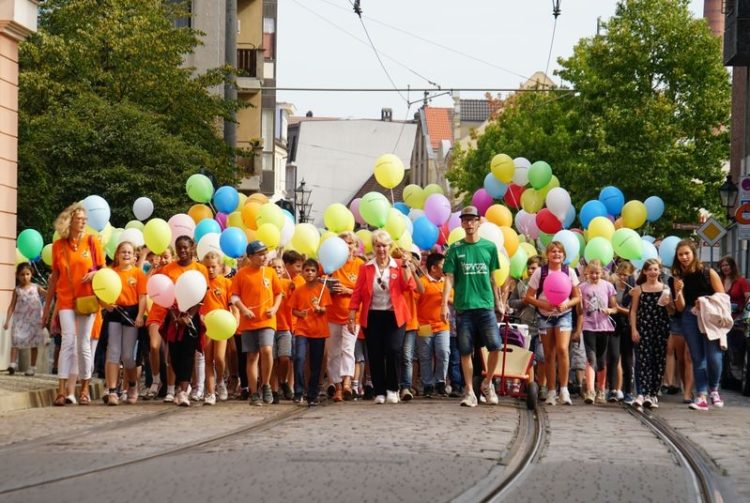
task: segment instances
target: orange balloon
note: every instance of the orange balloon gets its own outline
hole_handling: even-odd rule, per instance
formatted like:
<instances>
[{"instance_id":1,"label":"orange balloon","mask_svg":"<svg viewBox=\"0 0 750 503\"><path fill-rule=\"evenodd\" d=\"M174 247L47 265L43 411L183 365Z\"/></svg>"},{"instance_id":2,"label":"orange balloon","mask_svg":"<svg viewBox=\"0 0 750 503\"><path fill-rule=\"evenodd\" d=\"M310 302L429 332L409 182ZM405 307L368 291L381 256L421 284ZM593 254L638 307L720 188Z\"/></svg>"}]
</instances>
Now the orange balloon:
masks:
<instances>
[{"instance_id":1,"label":"orange balloon","mask_svg":"<svg viewBox=\"0 0 750 503\"><path fill-rule=\"evenodd\" d=\"M622 216L620 217L615 220L614 225L615 229L619 229L623 228L624 225Z\"/></svg>"},{"instance_id":2,"label":"orange balloon","mask_svg":"<svg viewBox=\"0 0 750 503\"><path fill-rule=\"evenodd\" d=\"M256 230L246 228L245 231L248 241L249 242L256 240L257 240L256 234Z\"/></svg>"},{"instance_id":3,"label":"orange balloon","mask_svg":"<svg viewBox=\"0 0 750 503\"><path fill-rule=\"evenodd\" d=\"M249 196L245 202L246 204L251 201L256 201L262 203L260 204L265 204L269 202L269 198L265 195L261 193L254 193Z\"/></svg>"},{"instance_id":4,"label":"orange balloon","mask_svg":"<svg viewBox=\"0 0 750 503\"><path fill-rule=\"evenodd\" d=\"M493 204L486 210L485 217L487 220L501 227L505 226L510 228L513 224L513 217L511 211L506 206L499 204Z\"/></svg>"},{"instance_id":5,"label":"orange balloon","mask_svg":"<svg viewBox=\"0 0 750 503\"><path fill-rule=\"evenodd\" d=\"M211 209L207 205L203 204L194 204L188 211L188 215L193 219L196 224L202 220L208 218L213 218L213 213Z\"/></svg>"},{"instance_id":6,"label":"orange balloon","mask_svg":"<svg viewBox=\"0 0 750 503\"><path fill-rule=\"evenodd\" d=\"M256 222L257 216L263 203L261 203L256 200L251 200L249 199L243 207L241 212L243 221L247 229L257 230L257 224Z\"/></svg>"},{"instance_id":7,"label":"orange balloon","mask_svg":"<svg viewBox=\"0 0 750 503\"><path fill-rule=\"evenodd\" d=\"M504 239L504 246L508 256L512 257L516 252L519 246L519 238L517 233L513 229L508 226L501 226L500 229L503 235Z\"/></svg>"}]
</instances>

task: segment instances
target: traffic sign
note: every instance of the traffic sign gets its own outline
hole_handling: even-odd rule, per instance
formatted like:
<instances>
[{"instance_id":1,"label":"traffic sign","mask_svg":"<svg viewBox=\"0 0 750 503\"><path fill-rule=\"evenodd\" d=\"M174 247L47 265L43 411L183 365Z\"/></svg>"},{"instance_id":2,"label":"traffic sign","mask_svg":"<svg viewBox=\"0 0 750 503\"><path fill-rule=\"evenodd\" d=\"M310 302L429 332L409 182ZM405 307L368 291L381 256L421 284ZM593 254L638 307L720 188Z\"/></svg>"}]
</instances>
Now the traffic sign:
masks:
<instances>
[{"instance_id":1,"label":"traffic sign","mask_svg":"<svg viewBox=\"0 0 750 503\"><path fill-rule=\"evenodd\" d=\"M712 246L718 242L727 232L725 228L716 220L712 217L709 217L704 224L699 227L696 232L706 243Z\"/></svg>"}]
</instances>

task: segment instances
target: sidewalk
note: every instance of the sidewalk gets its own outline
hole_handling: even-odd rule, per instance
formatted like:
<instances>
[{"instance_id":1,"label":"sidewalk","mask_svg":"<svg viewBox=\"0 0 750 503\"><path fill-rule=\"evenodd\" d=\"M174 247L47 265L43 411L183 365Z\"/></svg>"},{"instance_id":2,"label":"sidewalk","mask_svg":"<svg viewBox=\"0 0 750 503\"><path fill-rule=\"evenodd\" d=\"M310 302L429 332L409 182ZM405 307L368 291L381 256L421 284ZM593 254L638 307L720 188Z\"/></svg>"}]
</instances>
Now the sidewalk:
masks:
<instances>
[{"instance_id":1,"label":"sidewalk","mask_svg":"<svg viewBox=\"0 0 750 503\"><path fill-rule=\"evenodd\" d=\"M32 377L24 376L22 372L10 376L4 370L0 375L0 412L5 412L40 407L46 407L52 405L57 393L57 387L58 381L56 375L38 374ZM101 397L103 388L100 379L93 379L90 384L91 399L96 400Z\"/></svg>"}]
</instances>

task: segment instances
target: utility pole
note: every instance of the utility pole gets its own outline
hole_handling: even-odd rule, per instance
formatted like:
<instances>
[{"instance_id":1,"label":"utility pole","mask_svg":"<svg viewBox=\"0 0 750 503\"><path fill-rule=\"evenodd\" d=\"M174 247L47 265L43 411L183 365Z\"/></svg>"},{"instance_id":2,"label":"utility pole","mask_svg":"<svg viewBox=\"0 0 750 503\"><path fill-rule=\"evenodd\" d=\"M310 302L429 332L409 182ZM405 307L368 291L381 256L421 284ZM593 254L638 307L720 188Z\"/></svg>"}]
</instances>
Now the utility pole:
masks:
<instances>
[{"instance_id":1,"label":"utility pole","mask_svg":"<svg viewBox=\"0 0 750 503\"><path fill-rule=\"evenodd\" d=\"M304 179L302 179L299 185L295 190L295 206L298 211L298 223L304 223L308 221L312 205L309 202L311 191L306 189L306 183Z\"/></svg>"},{"instance_id":2,"label":"utility pole","mask_svg":"<svg viewBox=\"0 0 750 503\"><path fill-rule=\"evenodd\" d=\"M237 32L237 0L225 0L225 64L235 69L237 65L237 50L236 46ZM236 147L236 128L235 115L233 112L231 117L224 120L224 141L232 148ZM237 99L237 92L234 83L234 77L228 82L224 84L224 97L226 100L233 101Z\"/></svg>"}]
</instances>

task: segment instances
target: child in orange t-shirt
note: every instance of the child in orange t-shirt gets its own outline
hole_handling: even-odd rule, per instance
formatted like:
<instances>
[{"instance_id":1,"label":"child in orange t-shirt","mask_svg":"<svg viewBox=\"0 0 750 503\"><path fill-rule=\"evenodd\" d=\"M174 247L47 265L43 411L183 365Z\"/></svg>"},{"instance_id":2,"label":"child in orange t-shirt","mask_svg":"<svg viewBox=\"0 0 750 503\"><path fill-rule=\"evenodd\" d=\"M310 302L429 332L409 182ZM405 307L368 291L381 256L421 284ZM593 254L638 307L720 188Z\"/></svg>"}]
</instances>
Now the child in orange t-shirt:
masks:
<instances>
[{"instance_id":1,"label":"child in orange t-shirt","mask_svg":"<svg viewBox=\"0 0 750 503\"><path fill-rule=\"evenodd\" d=\"M277 325L273 349L274 357L275 381L272 385L275 403L282 395L285 400L292 400L293 392L288 382L289 371L292 354L292 334L293 320L289 300L296 287L290 278L285 277L286 269L282 258L275 258L272 262L272 266L280 279L283 298L277 316Z\"/></svg>"},{"instance_id":2,"label":"child in orange t-shirt","mask_svg":"<svg viewBox=\"0 0 750 503\"><path fill-rule=\"evenodd\" d=\"M419 359L422 384L425 397L431 397L434 392L439 396L447 396L446 389L446 382L450 351L450 327L448 323L443 321L441 314L443 288L445 283L442 267L445 257L439 253L429 253L426 264L427 274L420 279L424 291L418 296L417 305L417 313L419 324L419 329L416 343L417 353Z\"/></svg>"},{"instance_id":3,"label":"child in orange t-shirt","mask_svg":"<svg viewBox=\"0 0 750 503\"><path fill-rule=\"evenodd\" d=\"M295 354L294 358L295 378L295 402L300 403L304 391L304 366L306 354L309 349L310 357L310 373L306 393L309 406L319 405L318 390L325 346L325 341L329 334L328 324L326 317L326 309L332 302L327 288L318 281L319 266L317 261L309 259L304 262L302 273L305 281L304 285L296 288L290 299L290 306L293 314L297 319L295 327Z\"/></svg>"},{"instance_id":4,"label":"child in orange t-shirt","mask_svg":"<svg viewBox=\"0 0 750 503\"><path fill-rule=\"evenodd\" d=\"M417 296L422 290L422 282L416 281L417 289L404 292L404 297L410 310L410 317L406 323L404 341L402 349L401 377L400 388L400 399L403 401L410 401L413 397L412 391L413 375L413 363L415 359L415 351L417 335L419 324L417 317ZM416 277L420 256L416 253L407 253L403 255L404 264L409 266L412 270L412 274Z\"/></svg>"},{"instance_id":5,"label":"child in orange t-shirt","mask_svg":"<svg viewBox=\"0 0 750 503\"><path fill-rule=\"evenodd\" d=\"M228 400L228 392L224 380L225 360L227 341L207 338L203 347L206 365L205 372L205 378L206 394L204 400L204 405L215 405L216 400L224 401ZM230 310L231 281L222 275L223 267L220 255L215 252L207 252L202 261L207 270L209 278L208 285L208 290L200 310L201 320L213 310ZM202 327L203 336L206 328Z\"/></svg>"}]
</instances>

